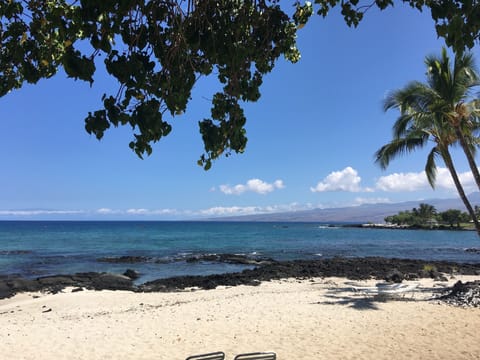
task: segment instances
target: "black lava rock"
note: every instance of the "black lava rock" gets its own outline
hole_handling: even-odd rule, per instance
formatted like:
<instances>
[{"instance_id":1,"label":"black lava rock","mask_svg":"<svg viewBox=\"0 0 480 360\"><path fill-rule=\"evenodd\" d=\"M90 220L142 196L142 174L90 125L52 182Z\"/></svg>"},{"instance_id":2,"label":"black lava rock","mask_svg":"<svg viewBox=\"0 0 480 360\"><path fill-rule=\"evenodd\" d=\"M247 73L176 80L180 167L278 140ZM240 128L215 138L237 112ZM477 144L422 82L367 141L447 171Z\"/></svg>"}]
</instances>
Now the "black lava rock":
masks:
<instances>
[{"instance_id":1,"label":"black lava rock","mask_svg":"<svg viewBox=\"0 0 480 360\"><path fill-rule=\"evenodd\" d=\"M397 269L393 269L392 271L388 272L384 280L391 283L400 283L403 281L404 277L403 273L402 273Z\"/></svg>"},{"instance_id":2,"label":"black lava rock","mask_svg":"<svg viewBox=\"0 0 480 360\"><path fill-rule=\"evenodd\" d=\"M59 292L66 287L74 287L99 290L106 289L150 292L161 291L173 291L195 287L206 289L212 289L218 286L257 285L263 281L286 278L297 278L306 279L316 277L343 277L353 280L390 278L392 282L407 277L402 274L408 274L408 279L441 276L445 273L450 274L476 275L480 274L480 264L465 264L449 262L382 258L378 257L356 258L342 258L338 257L329 259L266 262L241 272L200 276L182 276L152 281L141 285L134 285L132 279L133 273L125 273L125 275L92 272L69 275L60 275L30 279L0 274L0 298L12 296L17 292L34 291ZM145 257L134 257L134 259L144 261ZM424 271L429 268L435 271Z\"/></svg>"},{"instance_id":3,"label":"black lava rock","mask_svg":"<svg viewBox=\"0 0 480 360\"><path fill-rule=\"evenodd\" d=\"M140 274L138 271L132 269L128 269L122 274L125 276L131 279L131 280L135 280L139 278Z\"/></svg>"}]
</instances>

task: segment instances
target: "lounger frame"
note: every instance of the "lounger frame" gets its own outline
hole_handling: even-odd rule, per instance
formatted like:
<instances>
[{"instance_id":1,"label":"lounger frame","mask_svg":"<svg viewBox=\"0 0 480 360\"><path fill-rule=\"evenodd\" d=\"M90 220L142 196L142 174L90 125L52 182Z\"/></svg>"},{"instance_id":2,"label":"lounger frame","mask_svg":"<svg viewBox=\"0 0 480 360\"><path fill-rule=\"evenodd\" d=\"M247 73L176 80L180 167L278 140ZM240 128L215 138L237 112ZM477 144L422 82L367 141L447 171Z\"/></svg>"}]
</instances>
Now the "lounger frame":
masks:
<instances>
[{"instance_id":1,"label":"lounger frame","mask_svg":"<svg viewBox=\"0 0 480 360\"><path fill-rule=\"evenodd\" d=\"M234 360L276 360L276 354L272 352L255 352L253 353L246 353L235 356Z\"/></svg>"},{"instance_id":2,"label":"lounger frame","mask_svg":"<svg viewBox=\"0 0 480 360\"><path fill-rule=\"evenodd\" d=\"M196 355L193 355L186 358L186 360L224 360L225 358L225 353L223 352L214 352L210 353Z\"/></svg>"}]
</instances>

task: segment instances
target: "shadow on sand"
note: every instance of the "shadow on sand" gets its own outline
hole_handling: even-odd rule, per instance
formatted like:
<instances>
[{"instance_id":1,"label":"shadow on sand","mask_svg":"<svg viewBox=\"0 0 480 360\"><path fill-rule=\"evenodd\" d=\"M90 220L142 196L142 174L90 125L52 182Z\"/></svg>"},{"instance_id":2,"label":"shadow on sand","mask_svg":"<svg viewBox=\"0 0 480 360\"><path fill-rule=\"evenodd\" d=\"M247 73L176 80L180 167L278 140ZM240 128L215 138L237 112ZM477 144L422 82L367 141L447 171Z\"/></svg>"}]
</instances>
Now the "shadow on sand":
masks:
<instances>
[{"instance_id":1,"label":"shadow on sand","mask_svg":"<svg viewBox=\"0 0 480 360\"><path fill-rule=\"evenodd\" d=\"M434 287L420 287L408 293L398 294L367 294L361 291L359 291L349 286L341 286L337 287L328 288L326 296L327 300L316 302L311 304L328 305L338 305L347 306L357 310L381 310L378 304L381 303L402 301L405 302L414 302L431 301L443 294L451 288L446 286Z\"/></svg>"}]
</instances>

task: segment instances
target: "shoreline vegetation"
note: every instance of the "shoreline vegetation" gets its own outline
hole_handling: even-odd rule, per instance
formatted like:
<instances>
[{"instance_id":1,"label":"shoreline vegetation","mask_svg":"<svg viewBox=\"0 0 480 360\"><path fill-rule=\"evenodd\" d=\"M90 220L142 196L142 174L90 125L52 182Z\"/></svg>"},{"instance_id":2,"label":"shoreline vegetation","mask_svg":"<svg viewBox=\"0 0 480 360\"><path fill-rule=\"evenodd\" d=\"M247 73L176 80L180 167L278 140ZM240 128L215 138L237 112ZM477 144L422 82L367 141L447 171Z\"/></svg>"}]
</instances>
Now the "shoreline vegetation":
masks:
<instances>
[{"instance_id":1,"label":"shoreline vegetation","mask_svg":"<svg viewBox=\"0 0 480 360\"><path fill-rule=\"evenodd\" d=\"M469 214L457 209L449 209L440 213L433 205L425 203L420 203L418 208L415 207L410 210L401 211L394 215L391 215L384 218L385 223L348 224L344 226L347 227L374 228L379 229L428 230L444 230L471 231L476 230L474 222ZM474 214L478 220L480 217L480 207L475 205Z\"/></svg>"},{"instance_id":2,"label":"shoreline vegetation","mask_svg":"<svg viewBox=\"0 0 480 360\"><path fill-rule=\"evenodd\" d=\"M405 230L429 230L462 231L473 231L475 230L471 225L467 224L459 227L455 226L443 225L416 225L400 224L378 223L357 223L353 224L343 224L339 226L349 228L361 228L382 229ZM332 227L335 225L331 225Z\"/></svg>"}]
</instances>

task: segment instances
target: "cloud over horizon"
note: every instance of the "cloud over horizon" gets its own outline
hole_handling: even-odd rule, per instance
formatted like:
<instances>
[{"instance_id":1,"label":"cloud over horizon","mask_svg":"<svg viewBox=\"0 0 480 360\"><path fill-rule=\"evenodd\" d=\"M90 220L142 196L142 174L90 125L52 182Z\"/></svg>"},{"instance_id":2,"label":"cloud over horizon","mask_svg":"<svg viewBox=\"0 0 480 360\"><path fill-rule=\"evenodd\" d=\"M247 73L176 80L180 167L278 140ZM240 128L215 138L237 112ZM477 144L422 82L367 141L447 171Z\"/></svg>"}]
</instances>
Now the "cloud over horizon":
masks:
<instances>
[{"instance_id":1,"label":"cloud over horizon","mask_svg":"<svg viewBox=\"0 0 480 360\"><path fill-rule=\"evenodd\" d=\"M126 213L130 215L175 215L179 214L179 211L175 209L168 209L170 208L162 209L157 209L153 210L141 208L137 209L133 208L126 210Z\"/></svg>"},{"instance_id":2,"label":"cloud over horizon","mask_svg":"<svg viewBox=\"0 0 480 360\"><path fill-rule=\"evenodd\" d=\"M308 210L316 208L328 208L354 206L369 204L392 203L388 193L406 193L391 197L395 199L406 200L414 196L418 199L416 194L412 195L407 193L426 191L432 192L424 171L399 173L393 173L377 178L371 187L362 186L362 179L354 167L348 166L341 170L331 172L314 186L309 188L311 192L348 192L357 194L330 194L323 196L322 205L308 203L296 202L297 198L292 198L293 202L284 201L283 205L280 196L271 198L270 205L253 199L249 205L226 204L226 198L212 204L207 209L198 204L190 204L188 209L135 207L111 208L107 206L90 209L77 210L39 209L0 209L0 218L5 219L16 219L20 220L29 219L36 220L40 219L53 220L71 219L80 220L127 220L131 219L164 220L202 219L212 217L249 215ZM249 180L245 184L225 185L210 189L210 191L220 191L227 195L238 195L250 192L264 195L286 187L281 179L269 183L255 177ZM437 170L436 188L449 196L456 197L457 193L448 169L440 166ZM466 193L470 193L478 190L470 171L460 172L459 176ZM422 194L422 198L429 198ZM306 186L302 188L305 193Z\"/></svg>"},{"instance_id":3,"label":"cloud over horizon","mask_svg":"<svg viewBox=\"0 0 480 360\"><path fill-rule=\"evenodd\" d=\"M354 199L354 203L353 206L356 206L370 204L382 204L391 203L391 200L387 198L379 198L381 197L375 198L368 198L358 197Z\"/></svg>"},{"instance_id":4,"label":"cloud over horizon","mask_svg":"<svg viewBox=\"0 0 480 360\"><path fill-rule=\"evenodd\" d=\"M425 171L419 172L395 173L380 177L377 181L375 187L378 190L388 192L411 192L431 189ZM441 189L453 192L456 192L456 188L449 172L447 168L442 167L438 167L435 185L435 189ZM470 171L469 171L458 174L464 189L467 193L476 190L476 188L473 177Z\"/></svg>"},{"instance_id":5,"label":"cloud over horizon","mask_svg":"<svg viewBox=\"0 0 480 360\"><path fill-rule=\"evenodd\" d=\"M207 216L235 216L248 215L261 214L283 212L292 212L296 211L309 210L316 207L310 203L305 204L301 204L294 202L289 204L272 205L266 206L233 206L227 207L219 206L201 210L195 213L196 215Z\"/></svg>"},{"instance_id":6,"label":"cloud over horizon","mask_svg":"<svg viewBox=\"0 0 480 360\"><path fill-rule=\"evenodd\" d=\"M316 187L310 187L311 192L333 192L337 191L348 192L372 192L372 190L368 188L363 188L360 186L361 178L358 174L357 170L353 169L353 168L349 166L339 171L333 171L321 181L317 183Z\"/></svg>"},{"instance_id":7,"label":"cloud over horizon","mask_svg":"<svg viewBox=\"0 0 480 360\"><path fill-rule=\"evenodd\" d=\"M272 192L277 189L283 189L285 186L282 180L277 180L272 183L268 183L263 181L259 179L249 179L246 184L238 184L234 186L226 185L220 185L219 188L220 191L227 195L239 195L246 192L252 192L260 194L266 194Z\"/></svg>"},{"instance_id":8,"label":"cloud over horizon","mask_svg":"<svg viewBox=\"0 0 480 360\"><path fill-rule=\"evenodd\" d=\"M52 215L77 215L86 213L82 210L51 210L36 209L32 210L0 210L0 216L27 216Z\"/></svg>"}]
</instances>

